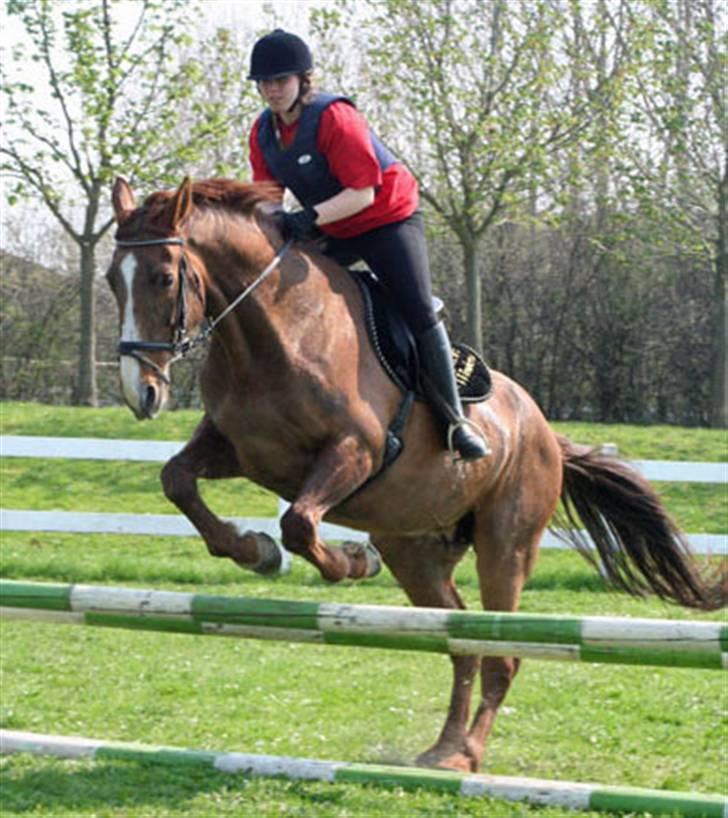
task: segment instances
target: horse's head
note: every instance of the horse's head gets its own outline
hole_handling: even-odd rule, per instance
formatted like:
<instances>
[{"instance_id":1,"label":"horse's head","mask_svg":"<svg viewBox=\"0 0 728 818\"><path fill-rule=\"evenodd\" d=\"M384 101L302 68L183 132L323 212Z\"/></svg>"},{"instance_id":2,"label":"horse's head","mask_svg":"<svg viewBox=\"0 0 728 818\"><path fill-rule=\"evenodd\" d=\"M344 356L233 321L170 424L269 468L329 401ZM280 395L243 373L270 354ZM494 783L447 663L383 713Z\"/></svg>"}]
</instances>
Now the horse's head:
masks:
<instances>
[{"instance_id":1,"label":"horse's head","mask_svg":"<svg viewBox=\"0 0 728 818\"><path fill-rule=\"evenodd\" d=\"M113 205L118 228L116 235L117 246L107 273L107 279L117 301L120 321L120 369L122 393L126 402L138 418L153 418L162 410L168 398L170 362L185 351L189 331L201 323L204 316L204 285L200 258L191 255L181 229L193 208L190 182L186 179L173 195L154 195L141 207L137 207L133 192L125 180L117 179L113 191Z\"/></svg>"}]
</instances>

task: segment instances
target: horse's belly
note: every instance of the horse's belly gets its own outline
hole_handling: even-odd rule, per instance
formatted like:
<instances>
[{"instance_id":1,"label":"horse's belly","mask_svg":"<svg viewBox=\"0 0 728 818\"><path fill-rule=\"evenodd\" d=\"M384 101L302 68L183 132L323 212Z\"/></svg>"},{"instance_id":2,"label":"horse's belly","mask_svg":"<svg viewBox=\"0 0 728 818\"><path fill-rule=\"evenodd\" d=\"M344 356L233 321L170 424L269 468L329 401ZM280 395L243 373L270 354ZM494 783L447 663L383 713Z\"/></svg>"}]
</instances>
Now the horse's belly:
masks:
<instances>
[{"instance_id":1,"label":"horse's belly","mask_svg":"<svg viewBox=\"0 0 728 818\"><path fill-rule=\"evenodd\" d=\"M487 477L483 474L478 478L471 472L466 480L460 468L452 463L447 455L440 455L425 469L394 468L373 481L371 485L349 499L326 515L326 521L373 533L403 535L407 536L428 533L449 532L472 507L483 490Z\"/></svg>"}]
</instances>

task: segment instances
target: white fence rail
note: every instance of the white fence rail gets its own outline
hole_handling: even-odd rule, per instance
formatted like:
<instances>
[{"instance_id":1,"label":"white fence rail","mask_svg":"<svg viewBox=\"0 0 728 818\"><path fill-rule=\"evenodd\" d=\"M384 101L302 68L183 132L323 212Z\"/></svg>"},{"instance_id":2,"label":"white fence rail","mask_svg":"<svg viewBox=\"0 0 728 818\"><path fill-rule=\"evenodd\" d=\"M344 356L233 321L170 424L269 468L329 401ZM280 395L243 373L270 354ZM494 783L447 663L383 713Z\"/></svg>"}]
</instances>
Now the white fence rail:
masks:
<instances>
[{"instance_id":1,"label":"white fence rail","mask_svg":"<svg viewBox=\"0 0 728 818\"><path fill-rule=\"evenodd\" d=\"M8 436L0 436L0 456L7 457L80 459L149 462L166 462L184 446L184 442L122 439L92 439L69 437Z\"/></svg>"},{"instance_id":2,"label":"white fence rail","mask_svg":"<svg viewBox=\"0 0 728 818\"><path fill-rule=\"evenodd\" d=\"M0 455L7 457L83 459L148 462L165 462L184 446L185 442L123 439L93 439L66 437L7 436L0 436ZM711 483L728 484L728 462L650 461L634 460L631 464L649 480L666 482Z\"/></svg>"},{"instance_id":3,"label":"white fence rail","mask_svg":"<svg viewBox=\"0 0 728 818\"><path fill-rule=\"evenodd\" d=\"M40 531L86 533L108 533L169 536L196 536L196 531L185 517L176 515L94 513L0 509L0 529L10 531ZM95 439L59 437L0 436L0 457L84 459L118 461L165 462L186 444L179 442L113 439ZM632 465L646 477L652 481L717 484L728 485L728 463L665 461L632 461ZM688 534L693 547L697 552L718 555L728 554L728 534ZM279 533L278 518L230 518L242 529L251 528L275 536ZM331 540L366 540L365 533L326 523L321 526L321 536ZM541 542L542 547L551 548L565 547L562 540L548 531ZM286 507L285 501L279 501L279 518Z\"/></svg>"}]
</instances>

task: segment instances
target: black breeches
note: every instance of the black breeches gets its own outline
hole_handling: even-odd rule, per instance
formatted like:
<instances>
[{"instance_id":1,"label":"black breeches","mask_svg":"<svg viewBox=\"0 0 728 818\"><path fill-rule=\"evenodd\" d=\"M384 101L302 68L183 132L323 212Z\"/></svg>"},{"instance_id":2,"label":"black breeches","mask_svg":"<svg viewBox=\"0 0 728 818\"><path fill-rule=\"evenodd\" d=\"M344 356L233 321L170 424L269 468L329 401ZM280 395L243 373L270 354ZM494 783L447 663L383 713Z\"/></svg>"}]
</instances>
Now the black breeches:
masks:
<instances>
[{"instance_id":1,"label":"black breeches","mask_svg":"<svg viewBox=\"0 0 728 818\"><path fill-rule=\"evenodd\" d=\"M390 291L412 332L417 336L434 325L437 321L432 302L431 277L422 214L418 211L406 220L381 227L355 237L344 239L329 238L323 252L346 266L359 259L363 260Z\"/></svg>"}]
</instances>

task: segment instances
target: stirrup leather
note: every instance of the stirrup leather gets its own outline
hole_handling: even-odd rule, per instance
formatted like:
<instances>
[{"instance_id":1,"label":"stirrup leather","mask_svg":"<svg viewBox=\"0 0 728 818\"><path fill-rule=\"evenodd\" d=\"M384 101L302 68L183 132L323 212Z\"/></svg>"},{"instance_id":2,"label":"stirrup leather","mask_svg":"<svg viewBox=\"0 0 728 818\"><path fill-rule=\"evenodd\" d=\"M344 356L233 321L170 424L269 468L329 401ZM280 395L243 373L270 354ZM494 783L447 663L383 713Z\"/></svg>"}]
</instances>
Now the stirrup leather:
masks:
<instances>
[{"instance_id":1,"label":"stirrup leather","mask_svg":"<svg viewBox=\"0 0 728 818\"><path fill-rule=\"evenodd\" d=\"M468 418L462 417L456 422L449 423L447 437L447 444L449 452L454 455L458 453L454 447L453 440L453 436L458 429L466 426L470 428L481 440L484 446L486 456L492 453L486 437L480 427Z\"/></svg>"}]
</instances>

